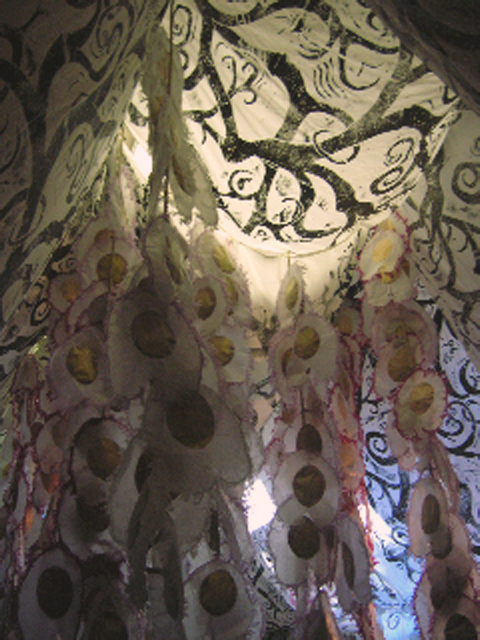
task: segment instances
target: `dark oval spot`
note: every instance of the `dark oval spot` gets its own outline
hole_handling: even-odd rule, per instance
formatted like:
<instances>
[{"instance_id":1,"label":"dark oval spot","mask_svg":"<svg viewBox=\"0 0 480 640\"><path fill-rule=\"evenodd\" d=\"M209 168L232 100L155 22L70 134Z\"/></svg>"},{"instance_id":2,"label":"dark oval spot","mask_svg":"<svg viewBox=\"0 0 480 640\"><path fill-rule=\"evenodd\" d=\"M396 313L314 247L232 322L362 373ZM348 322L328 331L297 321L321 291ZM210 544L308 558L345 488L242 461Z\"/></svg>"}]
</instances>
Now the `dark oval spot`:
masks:
<instances>
[{"instance_id":1,"label":"dark oval spot","mask_svg":"<svg viewBox=\"0 0 480 640\"><path fill-rule=\"evenodd\" d=\"M344 542L342 542L342 550L343 568L345 577L347 584L352 591L355 583L355 563L354 559L353 554L349 546Z\"/></svg>"},{"instance_id":2,"label":"dark oval spot","mask_svg":"<svg viewBox=\"0 0 480 640\"><path fill-rule=\"evenodd\" d=\"M294 346L294 352L296 356L304 360L309 359L317 353L320 347L320 337L315 329L308 326L306 326L299 330L296 336Z\"/></svg>"},{"instance_id":3,"label":"dark oval spot","mask_svg":"<svg viewBox=\"0 0 480 640\"><path fill-rule=\"evenodd\" d=\"M224 615L233 609L237 599L237 588L234 580L228 571L224 570L216 570L203 580L200 587L199 599L202 606L206 612L213 616L220 616Z\"/></svg>"},{"instance_id":4,"label":"dark oval spot","mask_svg":"<svg viewBox=\"0 0 480 640\"><path fill-rule=\"evenodd\" d=\"M282 356L281 361L281 366L283 375L287 376L287 368L291 359L293 352L291 348L288 348Z\"/></svg>"},{"instance_id":5,"label":"dark oval spot","mask_svg":"<svg viewBox=\"0 0 480 640\"><path fill-rule=\"evenodd\" d=\"M178 620L179 617L182 611L183 596L183 592L174 586L172 587L166 585L165 589L163 594L167 611L170 617L174 620Z\"/></svg>"},{"instance_id":6,"label":"dark oval spot","mask_svg":"<svg viewBox=\"0 0 480 640\"><path fill-rule=\"evenodd\" d=\"M191 392L182 396L168 405L166 413L167 425L173 438L185 446L193 448L203 448L208 445L213 437L215 429L215 422L213 412L207 401L198 392Z\"/></svg>"},{"instance_id":7,"label":"dark oval spot","mask_svg":"<svg viewBox=\"0 0 480 640\"><path fill-rule=\"evenodd\" d=\"M466 616L456 613L451 616L447 622L445 629L445 640L477 640L478 636L474 625Z\"/></svg>"},{"instance_id":8,"label":"dark oval spot","mask_svg":"<svg viewBox=\"0 0 480 640\"><path fill-rule=\"evenodd\" d=\"M107 529L110 523L110 519L107 509L107 505L105 502L101 502L94 504L89 503L84 496L78 496L76 502L77 512L83 522L95 532L99 533Z\"/></svg>"},{"instance_id":9,"label":"dark oval spot","mask_svg":"<svg viewBox=\"0 0 480 640\"><path fill-rule=\"evenodd\" d=\"M299 285L296 279L293 276L289 281L286 288L285 293L285 302L287 309L291 311L295 306L297 302L299 294Z\"/></svg>"},{"instance_id":10,"label":"dark oval spot","mask_svg":"<svg viewBox=\"0 0 480 640\"><path fill-rule=\"evenodd\" d=\"M101 328L107 314L108 310L109 299L108 294L95 298L89 306L87 310L88 321L92 325L100 325L100 329Z\"/></svg>"},{"instance_id":11,"label":"dark oval spot","mask_svg":"<svg viewBox=\"0 0 480 640\"><path fill-rule=\"evenodd\" d=\"M293 487L294 495L303 506L312 507L320 501L325 491L326 485L325 478L319 469L312 465L306 465L297 472L293 480Z\"/></svg>"},{"instance_id":12,"label":"dark oval spot","mask_svg":"<svg viewBox=\"0 0 480 640\"><path fill-rule=\"evenodd\" d=\"M7 527L8 515L6 510L2 509L0 511L0 540L2 540L5 538L7 531Z\"/></svg>"},{"instance_id":13,"label":"dark oval spot","mask_svg":"<svg viewBox=\"0 0 480 640\"><path fill-rule=\"evenodd\" d=\"M323 446L321 436L315 427L310 424L304 424L297 435L296 447L297 451L304 450L308 452L320 454Z\"/></svg>"},{"instance_id":14,"label":"dark oval spot","mask_svg":"<svg viewBox=\"0 0 480 640\"><path fill-rule=\"evenodd\" d=\"M98 355L95 350L90 347L85 345L86 346L75 346L70 349L66 358L66 366L69 373L75 380L81 384L90 384L95 381L98 375Z\"/></svg>"},{"instance_id":15,"label":"dark oval spot","mask_svg":"<svg viewBox=\"0 0 480 640\"><path fill-rule=\"evenodd\" d=\"M208 319L212 314L215 309L216 303L216 296L214 290L210 287L207 286L202 288L197 291L194 297L194 305L197 316L202 320Z\"/></svg>"},{"instance_id":16,"label":"dark oval spot","mask_svg":"<svg viewBox=\"0 0 480 640\"><path fill-rule=\"evenodd\" d=\"M72 581L67 571L60 567L56 566L52 566L43 571L38 580L36 593L38 603L42 611L51 619L58 619L62 617L66 614L72 603L74 595L74 591Z\"/></svg>"},{"instance_id":17,"label":"dark oval spot","mask_svg":"<svg viewBox=\"0 0 480 640\"><path fill-rule=\"evenodd\" d=\"M425 498L422 506L421 519L421 526L425 534L431 535L437 530L440 524L440 520L441 510L440 505L436 497L429 493Z\"/></svg>"},{"instance_id":18,"label":"dark oval spot","mask_svg":"<svg viewBox=\"0 0 480 640\"><path fill-rule=\"evenodd\" d=\"M435 395L434 388L428 383L420 383L415 386L412 391L409 398L409 406L412 412L417 415L422 415L426 413L432 405Z\"/></svg>"},{"instance_id":19,"label":"dark oval spot","mask_svg":"<svg viewBox=\"0 0 480 640\"><path fill-rule=\"evenodd\" d=\"M230 307L235 308L238 302L239 298L239 294L237 289L232 279L227 277L224 282L227 299Z\"/></svg>"},{"instance_id":20,"label":"dark oval spot","mask_svg":"<svg viewBox=\"0 0 480 640\"><path fill-rule=\"evenodd\" d=\"M218 511L216 509L212 509L211 511L209 531L208 542L209 547L217 554L220 552L220 528Z\"/></svg>"},{"instance_id":21,"label":"dark oval spot","mask_svg":"<svg viewBox=\"0 0 480 640\"><path fill-rule=\"evenodd\" d=\"M88 636L88 640L128 640L128 632L124 622L115 612L103 612L96 617L90 628Z\"/></svg>"},{"instance_id":22,"label":"dark oval spot","mask_svg":"<svg viewBox=\"0 0 480 640\"><path fill-rule=\"evenodd\" d=\"M332 526L327 526L323 531L324 537L328 548L331 552L335 547L337 537L335 528Z\"/></svg>"},{"instance_id":23,"label":"dark oval spot","mask_svg":"<svg viewBox=\"0 0 480 640\"><path fill-rule=\"evenodd\" d=\"M443 581L435 582L432 584L430 592L430 599L434 608L438 611L444 608L448 604L454 603L460 599L464 590L466 581L465 578L455 575L453 571L448 570L445 578Z\"/></svg>"},{"instance_id":24,"label":"dark oval spot","mask_svg":"<svg viewBox=\"0 0 480 640\"><path fill-rule=\"evenodd\" d=\"M91 439L88 445L86 453L87 463L91 471L98 477L105 480L117 469L121 461L121 450L118 444L110 438L104 437L97 437Z\"/></svg>"},{"instance_id":25,"label":"dark oval spot","mask_svg":"<svg viewBox=\"0 0 480 640\"><path fill-rule=\"evenodd\" d=\"M221 245L216 243L213 249L213 258L215 263L221 271L227 274L233 273L236 269L235 264L226 248Z\"/></svg>"},{"instance_id":26,"label":"dark oval spot","mask_svg":"<svg viewBox=\"0 0 480 640\"><path fill-rule=\"evenodd\" d=\"M431 552L434 557L438 559L445 559L449 555L453 548L453 543L451 531L448 530L442 535L433 536L430 542L430 546Z\"/></svg>"},{"instance_id":27,"label":"dark oval spot","mask_svg":"<svg viewBox=\"0 0 480 640\"><path fill-rule=\"evenodd\" d=\"M172 280L175 284L180 285L183 283L182 267L180 263L178 258L175 256L170 239L166 236L166 244L165 261Z\"/></svg>"},{"instance_id":28,"label":"dark oval spot","mask_svg":"<svg viewBox=\"0 0 480 640\"><path fill-rule=\"evenodd\" d=\"M138 460L134 476L135 485L138 493L141 493L142 489L150 474L152 470L152 458L150 453L144 451Z\"/></svg>"},{"instance_id":29,"label":"dark oval spot","mask_svg":"<svg viewBox=\"0 0 480 640\"><path fill-rule=\"evenodd\" d=\"M387 369L389 377L395 382L404 382L416 368L416 361L415 354L409 346L402 346L394 351L389 360Z\"/></svg>"},{"instance_id":30,"label":"dark oval spot","mask_svg":"<svg viewBox=\"0 0 480 640\"><path fill-rule=\"evenodd\" d=\"M320 537L318 529L310 519L303 517L299 523L290 526L288 534L288 544L295 555L300 558L307 560L312 558L320 549Z\"/></svg>"},{"instance_id":31,"label":"dark oval spot","mask_svg":"<svg viewBox=\"0 0 480 640\"><path fill-rule=\"evenodd\" d=\"M150 310L142 312L135 317L131 326L131 337L137 349L144 355L151 358L164 358L170 356L175 348L176 342L175 335L165 319L158 313Z\"/></svg>"},{"instance_id":32,"label":"dark oval spot","mask_svg":"<svg viewBox=\"0 0 480 640\"><path fill-rule=\"evenodd\" d=\"M109 282L113 284L119 284L125 277L127 270L127 262L122 256L116 253L112 253L103 256L98 262L96 269L99 280Z\"/></svg>"}]
</instances>

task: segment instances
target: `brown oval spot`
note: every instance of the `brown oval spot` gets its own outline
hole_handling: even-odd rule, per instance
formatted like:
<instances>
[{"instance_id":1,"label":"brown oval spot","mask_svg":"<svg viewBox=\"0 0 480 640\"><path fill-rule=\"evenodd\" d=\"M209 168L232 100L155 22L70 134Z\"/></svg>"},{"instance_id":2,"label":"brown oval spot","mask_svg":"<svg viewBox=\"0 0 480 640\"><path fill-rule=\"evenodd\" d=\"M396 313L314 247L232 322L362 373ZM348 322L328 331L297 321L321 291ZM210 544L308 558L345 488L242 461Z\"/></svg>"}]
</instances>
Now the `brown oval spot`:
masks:
<instances>
[{"instance_id":1,"label":"brown oval spot","mask_svg":"<svg viewBox=\"0 0 480 640\"><path fill-rule=\"evenodd\" d=\"M424 533L430 535L436 532L440 524L441 508L437 499L433 494L428 494L425 498L423 502L421 516L421 526Z\"/></svg>"},{"instance_id":2,"label":"brown oval spot","mask_svg":"<svg viewBox=\"0 0 480 640\"><path fill-rule=\"evenodd\" d=\"M354 559L353 554L349 546L344 542L342 542L342 552L343 568L345 579L349 588L353 590L355 582L355 563Z\"/></svg>"},{"instance_id":3,"label":"brown oval spot","mask_svg":"<svg viewBox=\"0 0 480 640\"><path fill-rule=\"evenodd\" d=\"M124 622L115 612L101 612L91 624L87 640L128 640L128 632Z\"/></svg>"},{"instance_id":4,"label":"brown oval spot","mask_svg":"<svg viewBox=\"0 0 480 640\"><path fill-rule=\"evenodd\" d=\"M23 520L24 533L28 533L32 526L35 520L37 513L32 505L27 505L25 509Z\"/></svg>"},{"instance_id":5,"label":"brown oval spot","mask_svg":"<svg viewBox=\"0 0 480 640\"><path fill-rule=\"evenodd\" d=\"M118 284L124 280L127 270L127 261L120 255L116 253L111 253L106 255L105 255L98 261L96 269L99 280L108 282L112 284Z\"/></svg>"},{"instance_id":6,"label":"brown oval spot","mask_svg":"<svg viewBox=\"0 0 480 640\"><path fill-rule=\"evenodd\" d=\"M300 522L289 527L288 536L288 543L293 553L298 557L305 560L311 559L320 549L320 538L319 531L311 520L305 517L304 516Z\"/></svg>"},{"instance_id":7,"label":"brown oval spot","mask_svg":"<svg viewBox=\"0 0 480 640\"><path fill-rule=\"evenodd\" d=\"M196 292L194 298L194 305L197 316L202 320L208 319L212 314L216 305L216 298L214 290L210 287L203 287Z\"/></svg>"},{"instance_id":8,"label":"brown oval spot","mask_svg":"<svg viewBox=\"0 0 480 640\"><path fill-rule=\"evenodd\" d=\"M163 596L166 609L170 617L174 620L178 620L183 614L183 586L177 586L176 577L172 577L172 581L168 579L170 574L168 568L165 571L165 581L166 585L163 592Z\"/></svg>"},{"instance_id":9,"label":"brown oval spot","mask_svg":"<svg viewBox=\"0 0 480 640\"><path fill-rule=\"evenodd\" d=\"M304 450L308 452L320 454L323 446L320 434L314 426L310 424L304 424L297 435L296 444L297 451Z\"/></svg>"},{"instance_id":10,"label":"brown oval spot","mask_svg":"<svg viewBox=\"0 0 480 640\"><path fill-rule=\"evenodd\" d=\"M62 448L66 436L70 430L70 425L62 418L54 423L51 430L53 442L60 448Z\"/></svg>"},{"instance_id":11,"label":"brown oval spot","mask_svg":"<svg viewBox=\"0 0 480 640\"><path fill-rule=\"evenodd\" d=\"M294 346L294 352L297 357L305 360L314 356L317 352L320 346L320 338L317 332L312 327L306 326L299 331L296 336Z\"/></svg>"},{"instance_id":12,"label":"brown oval spot","mask_svg":"<svg viewBox=\"0 0 480 640\"><path fill-rule=\"evenodd\" d=\"M73 277L69 277L63 281L60 287L60 290L63 297L67 302L73 302L78 296L80 291L78 283Z\"/></svg>"},{"instance_id":13,"label":"brown oval spot","mask_svg":"<svg viewBox=\"0 0 480 640\"><path fill-rule=\"evenodd\" d=\"M416 358L411 348L406 345L395 350L389 359L387 368L388 374L394 382L402 382L406 380L416 368Z\"/></svg>"},{"instance_id":14,"label":"brown oval spot","mask_svg":"<svg viewBox=\"0 0 480 640\"><path fill-rule=\"evenodd\" d=\"M351 335L353 331L353 324L348 312L344 311L340 311L335 320L335 325L340 332L344 335Z\"/></svg>"},{"instance_id":15,"label":"brown oval spot","mask_svg":"<svg viewBox=\"0 0 480 640\"><path fill-rule=\"evenodd\" d=\"M237 599L237 588L234 580L228 571L219 569L213 572L202 581L200 588L199 597L200 603L204 610L211 615L216 617L224 615L233 609Z\"/></svg>"},{"instance_id":16,"label":"brown oval spot","mask_svg":"<svg viewBox=\"0 0 480 640\"><path fill-rule=\"evenodd\" d=\"M58 473L54 472L47 474L40 472L42 483L47 493L52 494L59 485L60 483L60 477Z\"/></svg>"},{"instance_id":17,"label":"brown oval spot","mask_svg":"<svg viewBox=\"0 0 480 640\"><path fill-rule=\"evenodd\" d=\"M326 485L325 479L322 473L316 466L310 465L306 465L299 470L294 477L293 482L293 488L294 494L300 503L306 507L312 507L320 501L325 491Z\"/></svg>"},{"instance_id":18,"label":"brown oval spot","mask_svg":"<svg viewBox=\"0 0 480 640\"><path fill-rule=\"evenodd\" d=\"M283 353L281 360L281 366L283 375L286 376L287 374L287 368L293 352L294 351L290 348Z\"/></svg>"},{"instance_id":19,"label":"brown oval spot","mask_svg":"<svg viewBox=\"0 0 480 640\"><path fill-rule=\"evenodd\" d=\"M434 388L428 383L421 383L416 385L412 391L409 398L409 404L411 411L417 415L424 415L430 408L434 399Z\"/></svg>"},{"instance_id":20,"label":"brown oval spot","mask_svg":"<svg viewBox=\"0 0 480 640\"><path fill-rule=\"evenodd\" d=\"M229 274L233 273L236 268L234 263L229 253L226 248L221 245L216 243L213 249L213 258L215 263L219 268L223 272Z\"/></svg>"},{"instance_id":21,"label":"brown oval spot","mask_svg":"<svg viewBox=\"0 0 480 640\"><path fill-rule=\"evenodd\" d=\"M95 350L90 347L85 345L86 346L75 346L70 349L67 355L66 362L67 370L74 379L81 384L90 384L95 381L98 375L98 356Z\"/></svg>"},{"instance_id":22,"label":"brown oval spot","mask_svg":"<svg viewBox=\"0 0 480 640\"><path fill-rule=\"evenodd\" d=\"M295 306L297 302L299 294L299 285L296 279L292 277L287 284L285 295L285 302L287 309L291 311Z\"/></svg>"},{"instance_id":23,"label":"brown oval spot","mask_svg":"<svg viewBox=\"0 0 480 640\"><path fill-rule=\"evenodd\" d=\"M177 400L168 404L166 415L167 425L172 436L184 446L192 448L203 448L209 444L213 437L215 429L215 421L213 412L207 401L198 392L192 392L182 396Z\"/></svg>"},{"instance_id":24,"label":"brown oval spot","mask_svg":"<svg viewBox=\"0 0 480 640\"><path fill-rule=\"evenodd\" d=\"M122 455L119 445L114 441L109 438L103 437L92 438L88 445L86 453L87 463L92 472L98 477L105 480L113 473L120 463Z\"/></svg>"},{"instance_id":25,"label":"brown oval spot","mask_svg":"<svg viewBox=\"0 0 480 640\"><path fill-rule=\"evenodd\" d=\"M95 298L89 306L87 310L87 315L90 325L102 325L106 317L108 310L109 301L108 294L104 294Z\"/></svg>"},{"instance_id":26,"label":"brown oval spot","mask_svg":"<svg viewBox=\"0 0 480 640\"><path fill-rule=\"evenodd\" d=\"M66 614L72 603L74 595L74 591L72 581L67 571L55 565L44 570L40 576L37 585L36 594L38 603L42 611L51 619L58 619L62 617Z\"/></svg>"},{"instance_id":27,"label":"brown oval spot","mask_svg":"<svg viewBox=\"0 0 480 640\"><path fill-rule=\"evenodd\" d=\"M439 535L433 535L430 541L430 548L432 556L440 560L445 558L449 555L453 548L453 541L451 531L447 529L448 530L439 532Z\"/></svg>"},{"instance_id":28,"label":"brown oval spot","mask_svg":"<svg viewBox=\"0 0 480 640\"><path fill-rule=\"evenodd\" d=\"M115 232L111 229L107 228L102 228L104 229L99 230L95 236L95 238L94 242L97 244L101 243L110 242L114 240L115 236Z\"/></svg>"},{"instance_id":29,"label":"brown oval spot","mask_svg":"<svg viewBox=\"0 0 480 640\"><path fill-rule=\"evenodd\" d=\"M465 616L456 612L449 618L445 627L445 640L478 640L477 632L474 624Z\"/></svg>"},{"instance_id":30,"label":"brown oval spot","mask_svg":"<svg viewBox=\"0 0 480 640\"><path fill-rule=\"evenodd\" d=\"M209 341L213 348L214 357L217 362L222 366L228 365L232 360L234 356L235 350L235 346L228 337L222 336L215 336L211 337Z\"/></svg>"},{"instance_id":31,"label":"brown oval spot","mask_svg":"<svg viewBox=\"0 0 480 640\"><path fill-rule=\"evenodd\" d=\"M233 308L235 308L238 302L239 298L238 290L231 278L225 278L225 284L226 294L229 305Z\"/></svg>"},{"instance_id":32,"label":"brown oval spot","mask_svg":"<svg viewBox=\"0 0 480 640\"><path fill-rule=\"evenodd\" d=\"M323 529L323 533L325 540L327 546L330 551L334 550L337 538L337 535L335 527L330 525Z\"/></svg>"},{"instance_id":33,"label":"brown oval spot","mask_svg":"<svg viewBox=\"0 0 480 640\"><path fill-rule=\"evenodd\" d=\"M176 342L175 335L165 319L159 313L152 311L146 311L137 315L134 319L131 326L131 337L136 347L143 355L153 358L164 358L170 356L175 348Z\"/></svg>"},{"instance_id":34,"label":"brown oval spot","mask_svg":"<svg viewBox=\"0 0 480 640\"><path fill-rule=\"evenodd\" d=\"M138 460L135 471L134 476L134 481L137 490L140 494L145 483L152 472L153 462L152 455L148 451L143 453Z\"/></svg>"},{"instance_id":35,"label":"brown oval spot","mask_svg":"<svg viewBox=\"0 0 480 640\"><path fill-rule=\"evenodd\" d=\"M96 504L92 504L83 496L81 495L77 497L76 502L77 512L82 521L91 529L95 532L99 533L107 529L110 523L110 519L107 509L107 504L104 502L100 502Z\"/></svg>"},{"instance_id":36,"label":"brown oval spot","mask_svg":"<svg viewBox=\"0 0 480 640\"><path fill-rule=\"evenodd\" d=\"M8 518L7 514L4 510L0 510L0 540L4 539L7 533L7 524Z\"/></svg>"},{"instance_id":37,"label":"brown oval spot","mask_svg":"<svg viewBox=\"0 0 480 640\"><path fill-rule=\"evenodd\" d=\"M165 256L165 262L171 278L174 283L178 285L181 285L183 281L182 273L179 267L175 263L172 257L167 253Z\"/></svg>"}]
</instances>

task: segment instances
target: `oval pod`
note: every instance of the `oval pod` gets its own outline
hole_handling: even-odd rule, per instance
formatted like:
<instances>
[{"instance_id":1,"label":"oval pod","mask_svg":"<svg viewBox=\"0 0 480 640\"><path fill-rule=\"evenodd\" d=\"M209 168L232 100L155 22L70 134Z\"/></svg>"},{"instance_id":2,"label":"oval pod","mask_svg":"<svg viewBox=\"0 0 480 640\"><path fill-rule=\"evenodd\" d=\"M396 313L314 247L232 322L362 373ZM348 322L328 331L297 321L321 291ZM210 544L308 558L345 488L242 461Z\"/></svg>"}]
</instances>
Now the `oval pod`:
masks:
<instances>
[{"instance_id":1,"label":"oval pod","mask_svg":"<svg viewBox=\"0 0 480 640\"><path fill-rule=\"evenodd\" d=\"M19 621L23 634L24 640L34 640L60 637L64 640L71 640L75 637L78 624L82 585L81 573L78 564L72 555L58 547L44 553L33 563L25 578L19 593Z\"/></svg>"},{"instance_id":2,"label":"oval pod","mask_svg":"<svg viewBox=\"0 0 480 640\"><path fill-rule=\"evenodd\" d=\"M449 512L447 498L442 486L437 480L429 477L418 481L412 494L408 518L408 524L410 540L410 549L414 555L423 557L429 553L433 547L440 555L443 548L447 548L450 543L449 518Z\"/></svg>"}]
</instances>

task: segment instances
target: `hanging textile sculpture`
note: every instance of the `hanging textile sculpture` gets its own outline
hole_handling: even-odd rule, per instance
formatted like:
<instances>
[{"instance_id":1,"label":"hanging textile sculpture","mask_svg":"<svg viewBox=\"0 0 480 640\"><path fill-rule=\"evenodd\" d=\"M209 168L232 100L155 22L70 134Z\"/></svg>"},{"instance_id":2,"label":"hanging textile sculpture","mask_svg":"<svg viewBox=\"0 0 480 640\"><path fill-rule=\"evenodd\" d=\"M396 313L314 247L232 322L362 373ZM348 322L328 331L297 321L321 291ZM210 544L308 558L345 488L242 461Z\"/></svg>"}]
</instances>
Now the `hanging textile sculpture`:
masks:
<instances>
[{"instance_id":1,"label":"hanging textile sculpture","mask_svg":"<svg viewBox=\"0 0 480 640\"><path fill-rule=\"evenodd\" d=\"M4 631L11 637L133 637L261 637L264 622L259 598L244 576L252 553L241 501L241 484L257 472L261 463L249 399L251 313L247 280L225 244L198 224L190 231L188 246L169 221L169 211L188 223L195 209L208 227L216 222L215 205L205 169L188 144L179 106L181 91L180 65L161 31L152 49L159 54L143 81L149 99L154 166L149 204L141 211L132 196L131 175L112 157L95 219L73 246L74 261L48 284L50 313L48 338L19 364L12 387L12 427L4 449L7 478L3 512L2 565ZM301 638L325 628L338 635L323 584L334 582L342 609L353 613L362 637L378 636L368 574L371 562L358 404L366 345L370 339L375 358L374 393L391 400L394 414L387 430L391 448L405 469L416 468L421 476L410 501L411 552L428 560L415 602L420 628L425 637L478 632L477 576L463 524L458 517L458 485L444 448L435 434L446 411L446 386L435 370L436 334L429 317L412 301L414 294L407 227L396 215L377 230L359 257L360 278L365 288L362 310L355 299L343 304L308 297L301 269L293 263L284 279L277 301L278 328L268 345L272 379L283 404L265 459L278 511L270 527L269 542L278 581L296 589L297 632ZM176 202L169 201L168 184Z\"/></svg>"},{"instance_id":2,"label":"hanging textile sculpture","mask_svg":"<svg viewBox=\"0 0 480 640\"><path fill-rule=\"evenodd\" d=\"M246 332L251 321L246 280L228 250L211 232L195 226L189 248L165 216L156 216L134 237L135 218L125 219L122 190L131 194L131 175L125 170L119 183L112 163L99 208L100 213L74 246L75 261L68 272L53 279L49 291L52 307L48 340L22 361L12 387L11 457L4 503L3 569L5 632L20 629L24 637L86 637L261 637L263 620L260 601L244 575L253 553L238 488L259 469L262 459L251 419L248 384L251 358ZM436 435L446 411L446 385L434 368L438 346L436 330L431 319L415 301L406 224L397 214L377 228L359 256L359 273L364 285L364 301L346 300L327 321L307 296L301 270L292 264L281 284L277 303L278 329L270 340L269 357L273 383L282 402L273 437L264 454L277 512L270 525L269 540L277 580L296 591L297 633L304 638L314 628L338 630L322 585L334 582L340 607L354 616L363 637L378 637L369 578L372 560L357 398L365 347L370 341L376 362L373 382L376 395L390 400L393 410L385 433L402 469L418 469L419 477L411 497L409 524L412 553L427 560L414 603L423 637L442 637L457 624L469 632L478 628L478 577L465 528L458 516L458 482L445 449Z\"/></svg>"}]
</instances>

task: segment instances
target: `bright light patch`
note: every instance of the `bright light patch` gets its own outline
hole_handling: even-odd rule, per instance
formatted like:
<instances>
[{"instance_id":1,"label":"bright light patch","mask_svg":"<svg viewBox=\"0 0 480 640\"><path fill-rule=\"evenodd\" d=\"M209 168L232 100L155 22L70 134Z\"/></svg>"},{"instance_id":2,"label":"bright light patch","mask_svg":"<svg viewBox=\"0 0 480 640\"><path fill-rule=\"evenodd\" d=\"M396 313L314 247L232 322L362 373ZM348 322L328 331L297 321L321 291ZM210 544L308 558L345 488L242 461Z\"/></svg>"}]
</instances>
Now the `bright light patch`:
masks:
<instances>
[{"instance_id":1,"label":"bright light patch","mask_svg":"<svg viewBox=\"0 0 480 640\"><path fill-rule=\"evenodd\" d=\"M248 490L246 494L247 515L249 532L252 532L269 523L272 519L275 513L276 508L268 493L262 480L257 479Z\"/></svg>"},{"instance_id":2,"label":"bright light patch","mask_svg":"<svg viewBox=\"0 0 480 640\"><path fill-rule=\"evenodd\" d=\"M365 528L369 526L373 530L378 538L383 539L390 539L392 535L392 529L378 513L368 504L368 517L366 507L361 503L358 508L359 514Z\"/></svg>"},{"instance_id":3,"label":"bright light patch","mask_svg":"<svg viewBox=\"0 0 480 640\"><path fill-rule=\"evenodd\" d=\"M152 158L149 152L141 145L137 144L133 152L133 158L136 163L138 168L144 176L146 180L150 174L152 170Z\"/></svg>"}]
</instances>

